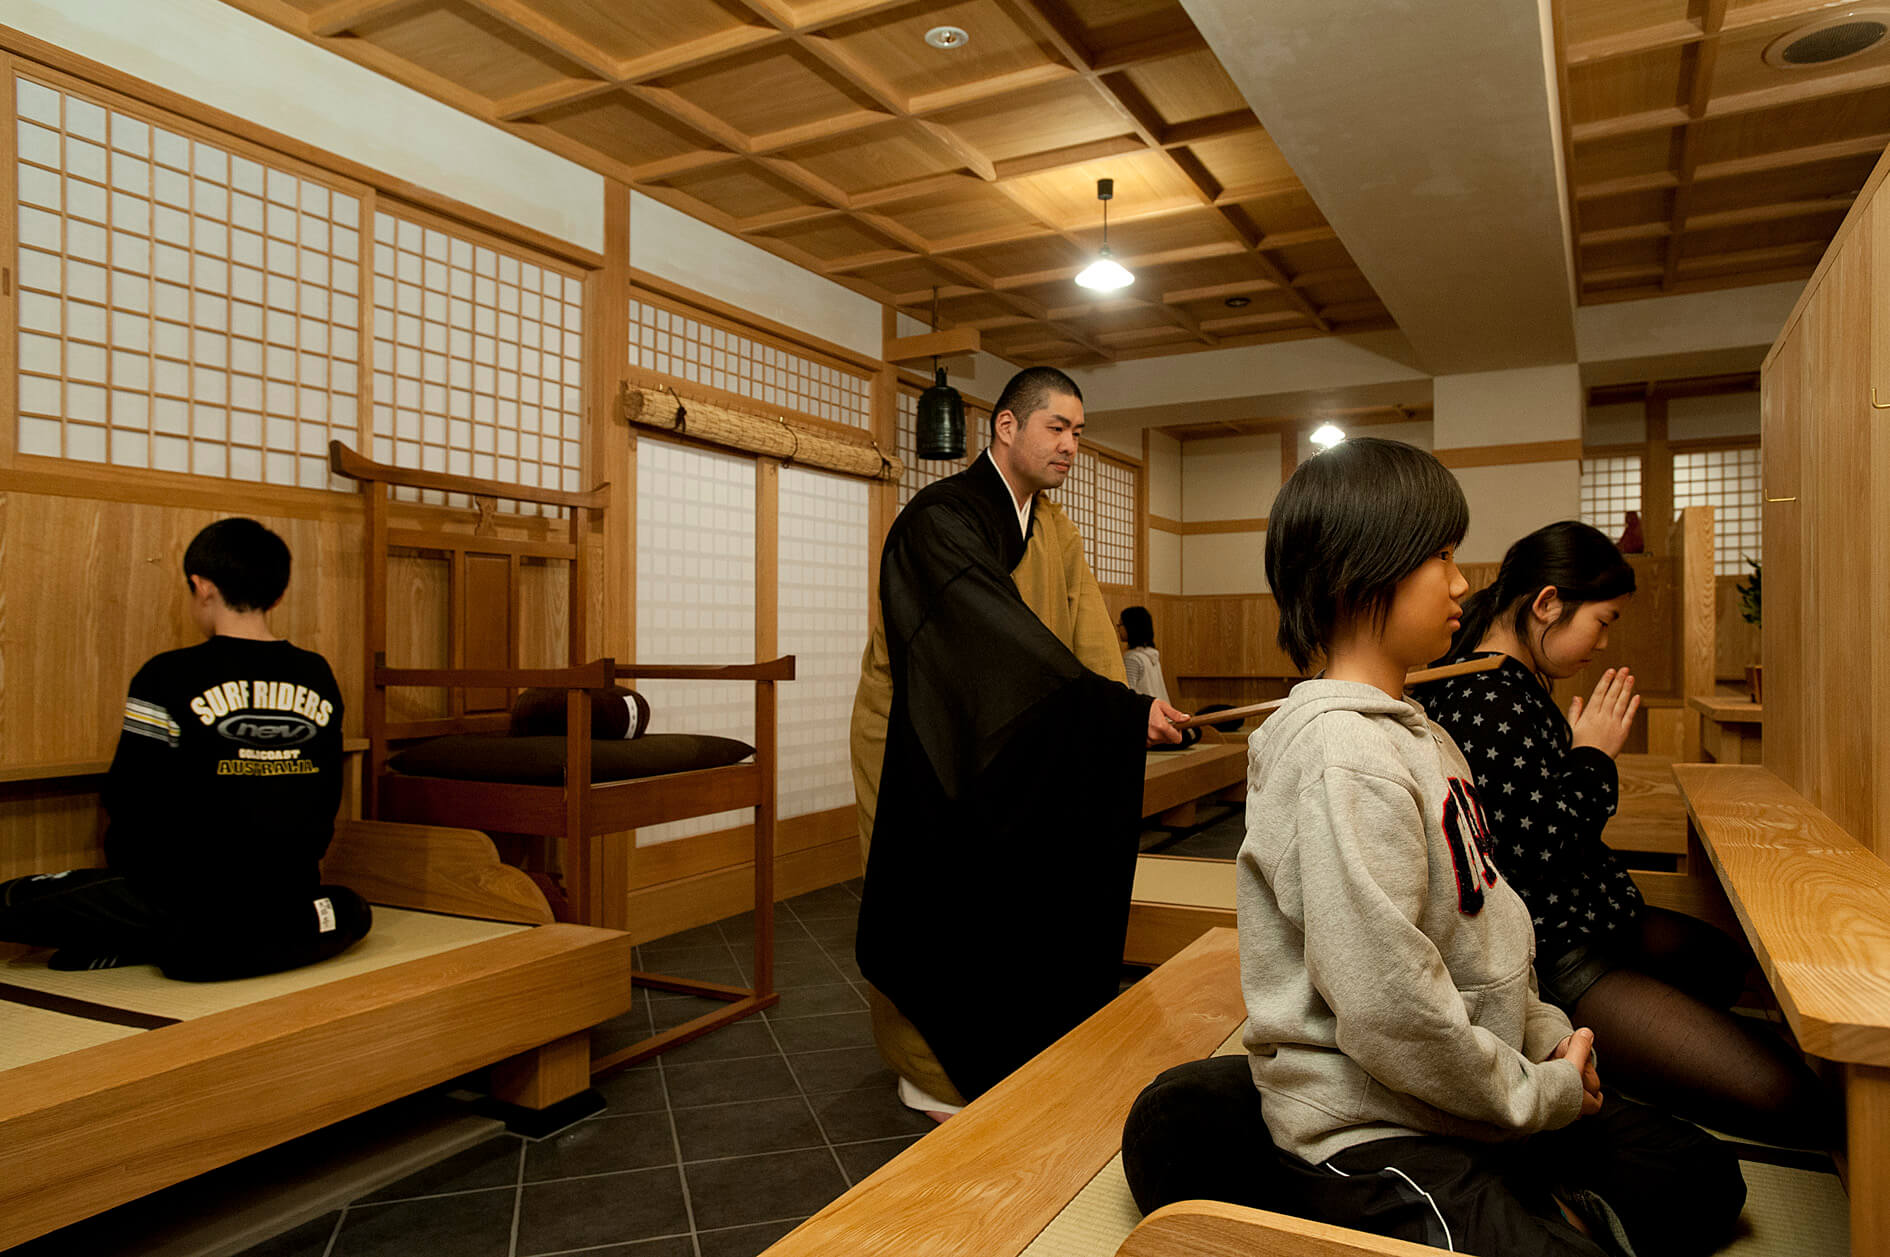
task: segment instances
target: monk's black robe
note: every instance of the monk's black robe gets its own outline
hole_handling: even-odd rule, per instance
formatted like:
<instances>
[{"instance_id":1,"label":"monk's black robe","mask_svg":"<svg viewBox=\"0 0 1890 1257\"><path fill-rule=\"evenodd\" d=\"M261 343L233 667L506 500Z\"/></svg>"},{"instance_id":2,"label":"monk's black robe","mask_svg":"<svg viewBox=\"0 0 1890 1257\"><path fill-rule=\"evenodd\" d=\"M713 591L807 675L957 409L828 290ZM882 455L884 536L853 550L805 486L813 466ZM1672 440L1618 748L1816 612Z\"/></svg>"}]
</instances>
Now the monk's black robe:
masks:
<instances>
[{"instance_id":1,"label":"monk's black robe","mask_svg":"<svg viewBox=\"0 0 1890 1257\"><path fill-rule=\"evenodd\" d=\"M975 1098L1108 1001L1116 993L1137 849L1149 699L1085 669L1025 604L1010 576L1026 547L1011 494L989 459L980 458L969 470L922 489L894 521L881 563L880 597L894 692L858 929L857 956L863 975L915 1025L965 1099Z\"/></svg>"}]
</instances>

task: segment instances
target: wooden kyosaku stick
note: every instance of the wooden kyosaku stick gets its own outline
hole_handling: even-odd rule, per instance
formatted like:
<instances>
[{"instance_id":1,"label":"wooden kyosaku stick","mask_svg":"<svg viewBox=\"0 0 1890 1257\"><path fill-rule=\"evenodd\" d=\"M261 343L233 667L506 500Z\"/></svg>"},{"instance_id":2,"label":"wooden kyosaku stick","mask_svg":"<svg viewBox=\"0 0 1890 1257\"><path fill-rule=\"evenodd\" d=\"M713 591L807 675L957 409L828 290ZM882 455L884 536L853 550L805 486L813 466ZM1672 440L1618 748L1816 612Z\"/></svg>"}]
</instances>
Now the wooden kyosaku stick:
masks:
<instances>
[{"instance_id":1,"label":"wooden kyosaku stick","mask_svg":"<svg viewBox=\"0 0 1890 1257\"><path fill-rule=\"evenodd\" d=\"M1497 654L1488 657L1410 672L1405 679L1408 686L1485 671L1501 666L1505 656ZM1243 719L1278 708L1288 700L1280 699L1252 705L1190 716L1174 723L1174 728L1181 729Z\"/></svg>"}]
</instances>

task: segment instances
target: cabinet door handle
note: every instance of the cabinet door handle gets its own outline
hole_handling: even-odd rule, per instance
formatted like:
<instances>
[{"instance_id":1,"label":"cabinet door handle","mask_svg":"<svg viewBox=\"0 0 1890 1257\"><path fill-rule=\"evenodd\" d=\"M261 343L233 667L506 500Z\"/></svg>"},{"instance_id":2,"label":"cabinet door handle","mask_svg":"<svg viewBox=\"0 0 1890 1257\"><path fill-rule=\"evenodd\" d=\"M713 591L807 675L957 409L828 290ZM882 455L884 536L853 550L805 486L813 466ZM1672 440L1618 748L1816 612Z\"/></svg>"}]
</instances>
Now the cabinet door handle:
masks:
<instances>
[{"instance_id":1,"label":"cabinet door handle","mask_svg":"<svg viewBox=\"0 0 1890 1257\"><path fill-rule=\"evenodd\" d=\"M1870 404L1873 409L1882 410L1890 409L1890 403L1879 403L1877 400L1877 392L1875 386L1872 386Z\"/></svg>"}]
</instances>

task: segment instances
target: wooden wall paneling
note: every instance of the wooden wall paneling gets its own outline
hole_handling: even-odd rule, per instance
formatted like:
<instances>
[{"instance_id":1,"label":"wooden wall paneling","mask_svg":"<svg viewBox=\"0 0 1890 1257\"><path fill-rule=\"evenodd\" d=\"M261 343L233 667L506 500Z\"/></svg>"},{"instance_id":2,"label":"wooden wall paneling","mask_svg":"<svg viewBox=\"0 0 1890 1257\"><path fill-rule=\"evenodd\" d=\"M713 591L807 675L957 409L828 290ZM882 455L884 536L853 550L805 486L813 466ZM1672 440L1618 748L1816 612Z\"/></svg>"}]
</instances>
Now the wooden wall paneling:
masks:
<instances>
[{"instance_id":1,"label":"wooden wall paneling","mask_svg":"<svg viewBox=\"0 0 1890 1257\"><path fill-rule=\"evenodd\" d=\"M1870 408L1873 232L1857 231L1827 267L1817 296L1818 334L1809 344L1810 413L1805 417L1805 461L1800 482L1801 561L1810 565L1806 631L1798 643L1804 659L1801 695L1805 704L1809 778L1802 792L1847 831L1882 851L1890 848L1890 835L1877 830L1872 746L1875 718L1858 712L1883 698L1871 673L1873 634L1888 627L1877 620L1884 593L1870 584L1876 572L1872 510L1872 428L1884 422Z\"/></svg>"},{"instance_id":2,"label":"wooden wall paneling","mask_svg":"<svg viewBox=\"0 0 1890 1257\"><path fill-rule=\"evenodd\" d=\"M1645 441L1641 453L1642 494L1641 503L1642 528L1645 548L1652 554L1666 554L1669 550L1669 533L1673 516L1673 481L1672 454L1668 439L1668 400L1665 395L1651 394L1644 402Z\"/></svg>"},{"instance_id":3,"label":"wooden wall paneling","mask_svg":"<svg viewBox=\"0 0 1890 1257\"><path fill-rule=\"evenodd\" d=\"M387 557L389 604L385 609L385 655L389 666L407 668L450 667L449 565L444 555L404 553ZM450 710L447 690L404 687L386 691L386 719L395 722L444 716Z\"/></svg>"},{"instance_id":4,"label":"wooden wall paneling","mask_svg":"<svg viewBox=\"0 0 1890 1257\"><path fill-rule=\"evenodd\" d=\"M1716 579L1716 614L1714 655L1716 680L1723 684L1745 685L1745 667L1761 662L1760 626L1745 622L1741 610L1741 601L1737 586L1745 580L1744 576L1719 575Z\"/></svg>"},{"instance_id":5,"label":"wooden wall paneling","mask_svg":"<svg viewBox=\"0 0 1890 1257\"><path fill-rule=\"evenodd\" d=\"M1868 509L1861 522L1868 539L1869 570L1867 582L1851 593L1855 600L1869 607L1870 682L1863 705L1868 714L1870 754L1865 765L1872 805L1864 828L1850 830L1882 858L1890 859L1890 591L1890 465L1890 413L1858 404L1859 399L1877 403L1890 389L1875 384L1886 379L1890 352L1876 326L1878 309L1890 289L1890 198L1874 196L1868 232L1858 234L1870 242L1870 255L1862 271L1869 300L1857 326L1846 330L1852 342L1868 345L1867 377L1876 395L1853 400L1852 422L1865 428L1856 454L1867 471ZM1870 1079L1876 1103L1882 1105L1890 1079L1879 1069ZM1851 690L1851 702L1858 702L1856 689Z\"/></svg>"},{"instance_id":6,"label":"wooden wall paneling","mask_svg":"<svg viewBox=\"0 0 1890 1257\"><path fill-rule=\"evenodd\" d=\"M1688 507L1673 521L1671 547L1678 561L1679 608L1675 623L1679 689L1682 697L1710 694L1715 686L1713 653L1716 631L1713 526L1713 508L1709 506ZM1682 758L1689 761L1701 759L1701 715L1689 709L1682 719Z\"/></svg>"},{"instance_id":7,"label":"wooden wall paneling","mask_svg":"<svg viewBox=\"0 0 1890 1257\"><path fill-rule=\"evenodd\" d=\"M17 405L17 303L14 270L18 255L16 232L16 211L10 203L0 214L0 378L7 386L0 389L0 468L12 467L17 443L16 421ZM10 202L14 199L17 137L16 98L13 57L0 50L0 85L4 85L5 99L0 106L0 169L6 173L0 184L7 189Z\"/></svg>"},{"instance_id":8,"label":"wooden wall paneling","mask_svg":"<svg viewBox=\"0 0 1890 1257\"><path fill-rule=\"evenodd\" d=\"M618 421L614 409L617 385L627 367L629 263L631 206L628 186L609 178L604 185L604 266L587 277L585 309L585 356L590 423L586 454L586 483L610 483L612 500L604 512L602 565L604 614L593 623L590 653L626 660L635 660L636 493L634 436L629 426Z\"/></svg>"},{"instance_id":9,"label":"wooden wall paneling","mask_svg":"<svg viewBox=\"0 0 1890 1257\"><path fill-rule=\"evenodd\" d=\"M626 929L639 944L747 911L755 902L755 879L752 861L706 873L630 891ZM776 852L773 894L774 903L862 875L860 843L850 834L844 838L801 850Z\"/></svg>"},{"instance_id":10,"label":"wooden wall paneling","mask_svg":"<svg viewBox=\"0 0 1890 1257\"><path fill-rule=\"evenodd\" d=\"M1764 497L1762 522L1765 581L1771 592L1761 626L1761 655L1765 665L1766 736L1762 748L1764 766L1798 792L1807 794L1804 704L1804 627L1808 592L1802 555L1801 525L1805 504L1801 473L1801 442L1806 421L1807 363L1806 343L1815 330L1815 319L1800 318L1778 345L1763 374L1761 393L1762 488Z\"/></svg>"},{"instance_id":11,"label":"wooden wall paneling","mask_svg":"<svg viewBox=\"0 0 1890 1257\"><path fill-rule=\"evenodd\" d=\"M0 881L30 874L104 865L104 816L97 796L103 779L92 777L52 782L22 782L0 785Z\"/></svg>"}]
</instances>

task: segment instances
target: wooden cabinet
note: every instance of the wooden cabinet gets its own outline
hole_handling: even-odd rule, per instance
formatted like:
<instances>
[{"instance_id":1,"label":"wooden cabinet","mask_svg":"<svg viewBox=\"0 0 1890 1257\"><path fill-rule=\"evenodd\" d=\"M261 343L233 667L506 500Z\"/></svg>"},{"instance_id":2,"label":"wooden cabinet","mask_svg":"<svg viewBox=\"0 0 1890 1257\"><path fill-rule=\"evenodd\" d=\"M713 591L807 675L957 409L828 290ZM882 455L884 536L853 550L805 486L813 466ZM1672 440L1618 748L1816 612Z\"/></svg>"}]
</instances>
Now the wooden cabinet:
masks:
<instances>
[{"instance_id":1,"label":"wooden cabinet","mask_svg":"<svg viewBox=\"0 0 1890 1257\"><path fill-rule=\"evenodd\" d=\"M1890 400L1890 197L1881 192L1886 166L1880 162L1765 362L1762 389L1763 545L1766 595L1762 630L1766 712L1765 765L1881 856L1890 853L1890 411L1872 407L1873 385L1879 400Z\"/></svg>"}]
</instances>

